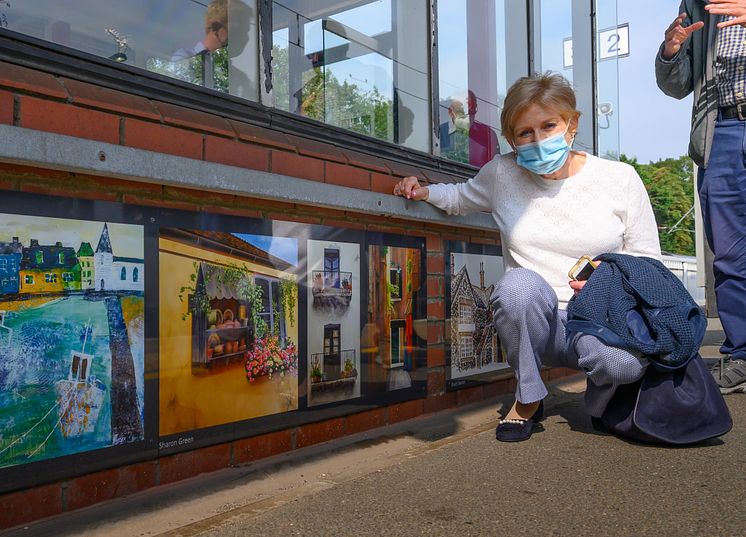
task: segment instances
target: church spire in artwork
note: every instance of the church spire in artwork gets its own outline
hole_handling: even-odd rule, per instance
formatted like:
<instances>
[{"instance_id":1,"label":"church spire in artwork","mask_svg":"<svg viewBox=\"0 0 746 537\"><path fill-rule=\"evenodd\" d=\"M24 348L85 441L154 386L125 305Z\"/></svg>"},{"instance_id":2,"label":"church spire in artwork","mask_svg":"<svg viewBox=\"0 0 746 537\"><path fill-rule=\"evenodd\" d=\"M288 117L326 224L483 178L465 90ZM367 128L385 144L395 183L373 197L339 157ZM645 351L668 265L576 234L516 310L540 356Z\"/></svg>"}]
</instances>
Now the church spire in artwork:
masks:
<instances>
[{"instance_id":1,"label":"church spire in artwork","mask_svg":"<svg viewBox=\"0 0 746 537\"><path fill-rule=\"evenodd\" d=\"M106 222L103 228L99 242L95 253L107 253L111 254L113 253L109 235L108 226Z\"/></svg>"}]
</instances>

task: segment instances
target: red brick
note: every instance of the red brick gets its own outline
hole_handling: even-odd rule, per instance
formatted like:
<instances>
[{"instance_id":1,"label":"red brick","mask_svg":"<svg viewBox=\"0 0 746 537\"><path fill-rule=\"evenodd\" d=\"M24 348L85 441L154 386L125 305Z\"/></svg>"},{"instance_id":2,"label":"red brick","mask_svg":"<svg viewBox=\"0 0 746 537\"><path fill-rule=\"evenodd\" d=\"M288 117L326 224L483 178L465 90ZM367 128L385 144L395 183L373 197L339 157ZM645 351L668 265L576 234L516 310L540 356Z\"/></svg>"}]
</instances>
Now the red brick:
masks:
<instances>
[{"instance_id":1,"label":"red brick","mask_svg":"<svg viewBox=\"0 0 746 537\"><path fill-rule=\"evenodd\" d=\"M444 248L443 241L441 236L436 234L427 233L425 234L426 242L426 249L429 251L434 251L441 252Z\"/></svg>"},{"instance_id":2,"label":"red brick","mask_svg":"<svg viewBox=\"0 0 746 537\"><path fill-rule=\"evenodd\" d=\"M73 103L104 109L114 112L129 115L160 121L161 116L148 99L142 97L71 79L61 78L61 83L66 87L72 98Z\"/></svg>"},{"instance_id":3,"label":"red brick","mask_svg":"<svg viewBox=\"0 0 746 537\"><path fill-rule=\"evenodd\" d=\"M73 187L63 186L63 187L39 184L20 182L20 190L23 192L35 193L47 195L95 200L106 201L119 201L119 194L112 192L107 192L95 190L81 190L77 184Z\"/></svg>"},{"instance_id":4,"label":"red brick","mask_svg":"<svg viewBox=\"0 0 746 537\"><path fill-rule=\"evenodd\" d=\"M483 386L483 391L485 399L501 396L509 393L509 383L510 379L497 380L499 381L492 382Z\"/></svg>"},{"instance_id":5,"label":"red brick","mask_svg":"<svg viewBox=\"0 0 746 537\"><path fill-rule=\"evenodd\" d=\"M331 162L326 162L326 183L333 184L364 190L370 190L370 175L369 171L363 169Z\"/></svg>"},{"instance_id":6,"label":"red brick","mask_svg":"<svg viewBox=\"0 0 746 537\"><path fill-rule=\"evenodd\" d=\"M353 434L384 426L386 424L385 415L385 410L382 408L372 410L347 416L346 421L346 434Z\"/></svg>"},{"instance_id":7,"label":"red brick","mask_svg":"<svg viewBox=\"0 0 746 537\"><path fill-rule=\"evenodd\" d=\"M290 429L286 430L250 438L238 440L233 443L233 464L239 464L246 463L291 451L292 447L292 434Z\"/></svg>"},{"instance_id":8,"label":"red brick","mask_svg":"<svg viewBox=\"0 0 746 537\"><path fill-rule=\"evenodd\" d=\"M13 94L9 92L0 90L0 124L12 125L13 121Z\"/></svg>"},{"instance_id":9,"label":"red brick","mask_svg":"<svg viewBox=\"0 0 746 537\"><path fill-rule=\"evenodd\" d=\"M124 135L124 145L151 151L176 155L201 160L202 156L202 135L190 131L127 118L125 122Z\"/></svg>"},{"instance_id":10,"label":"red brick","mask_svg":"<svg viewBox=\"0 0 746 537\"><path fill-rule=\"evenodd\" d=\"M294 211L296 209L296 205L291 203L273 201L271 200L256 199L251 202L251 205L255 208L263 210L271 210L273 209L280 212L290 211ZM238 198L238 202L241 203L241 198Z\"/></svg>"},{"instance_id":11,"label":"red brick","mask_svg":"<svg viewBox=\"0 0 746 537\"><path fill-rule=\"evenodd\" d=\"M352 229L365 230L367 226L359 221L355 221L344 219L331 219L323 218L322 220L324 224L331 226L338 227L342 227Z\"/></svg>"},{"instance_id":12,"label":"red brick","mask_svg":"<svg viewBox=\"0 0 746 537\"><path fill-rule=\"evenodd\" d=\"M428 298L439 298L444 296L445 288L445 281L444 276L433 276L427 275L427 294Z\"/></svg>"},{"instance_id":13,"label":"red brick","mask_svg":"<svg viewBox=\"0 0 746 537\"><path fill-rule=\"evenodd\" d=\"M427 349L427 363L428 367L440 367L445 365L446 350L444 345L439 344L437 345L429 345Z\"/></svg>"},{"instance_id":14,"label":"red brick","mask_svg":"<svg viewBox=\"0 0 746 537\"><path fill-rule=\"evenodd\" d=\"M422 170L427 180L431 183L459 183L464 182L468 179L462 177L445 173L438 171L426 169Z\"/></svg>"},{"instance_id":15,"label":"red brick","mask_svg":"<svg viewBox=\"0 0 746 537\"><path fill-rule=\"evenodd\" d=\"M444 328L445 324L444 321L428 321L428 344L432 345L435 344L442 344L444 341Z\"/></svg>"},{"instance_id":16,"label":"red brick","mask_svg":"<svg viewBox=\"0 0 746 537\"><path fill-rule=\"evenodd\" d=\"M193 203L172 201L168 200L138 196L131 194L122 194L122 202L126 204L149 206L154 207L169 208L178 210L195 211L200 211L200 206Z\"/></svg>"},{"instance_id":17,"label":"red brick","mask_svg":"<svg viewBox=\"0 0 746 537\"><path fill-rule=\"evenodd\" d=\"M477 386L477 387L462 389L457 392L457 402L458 406L461 406L481 401L485 398L483 393L482 386Z\"/></svg>"},{"instance_id":18,"label":"red brick","mask_svg":"<svg viewBox=\"0 0 746 537\"><path fill-rule=\"evenodd\" d=\"M332 440L340 437L344 435L344 418L337 418L335 419L302 426L297 429L296 440L296 448L300 448Z\"/></svg>"},{"instance_id":19,"label":"red brick","mask_svg":"<svg viewBox=\"0 0 746 537\"><path fill-rule=\"evenodd\" d=\"M231 120L229 122L238 135L239 139L249 142L270 146L295 152L297 147L290 141L286 135L282 133L247 123Z\"/></svg>"},{"instance_id":20,"label":"red brick","mask_svg":"<svg viewBox=\"0 0 746 537\"><path fill-rule=\"evenodd\" d=\"M432 253L429 252L427 256L427 273L430 275L434 275L439 274L441 275L445 273L445 256L442 252L438 252Z\"/></svg>"},{"instance_id":21,"label":"red brick","mask_svg":"<svg viewBox=\"0 0 746 537\"><path fill-rule=\"evenodd\" d=\"M141 195L148 194L161 197L163 193L163 185L134 181L127 181L119 179L96 176L91 176L79 174L77 177L80 179L85 179L93 188L98 187L108 191L114 191L129 192Z\"/></svg>"},{"instance_id":22,"label":"red brick","mask_svg":"<svg viewBox=\"0 0 746 537\"><path fill-rule=\"evenodd\" d=\"M29 166L23 166L0 163L0 172L6 175L21 176L27 177L35 179L42 178L46 178L56 180L67 180L72 177L70 172L46 169Z\"/></svg>"},{"instance_id":23,"label":"red brick","mask_svg":"<svg viewBox=\"0 0 746 537\"><path fill-rule=\"evenodd\" d=\"M62 512L62 492L59 484L50 484L0 496L0 530L59 514Z\"/></svg>"},{"instance_id":24,"label":"red brick","mask_svg":"<svg viewBox=\"0 0 746 537\"><path fill-rule=\"evenodd\" d=\"M4 62L0 62L0 86L5 86L67 100L68 94L59 82L57 78L50 74Z\"/></svg>"},{"instance_id":25,"label":"red brick","mask_svg":"<svg viewBox=\"0 0 746 537\"><path fill-rule=\"evenodd\" d=\"M371 155L347 149L348 150L342 150L348 162L352 165L383 173L384 174L388 174L389 170L382 158Z\"/></svg>"},{"instance_id":26,"label":"red brick","mask_svg":"<svg viewBox=\"0 0 746 537\"><path fill-rule=\"evenodd\" d=\"M312 180L324 182L324 161L291 153L272 150L271 155L271 171L275 173Z\"/></svg>"},{"instance_id":27,"label":"red brick","mask_svg":"<svg viewBox=\"0 0 746 537\"><path fill-rule=\"evenodd\" d=\"M333 145L298 136L288 135L289 141L295 145L299 154L329 161L333 161L346 164L347 160L343 152Z\"/></svg>"},{"instance_id":28,"label":"red brick","mask_svg":"<svg viewBox=\"0 0 746 537\"><path fill-rule=\"evenodd\" d=\"M263 147L259 146L211 136L208 136L205 140L205 160L233 166L264 171L269 171L269 150Z\"/></svg>"},{"instance_id":29,"label":"red brick","mask_svg":"<svg viewBox=\"0 0 746 537\"><path fill-rule=\"evenodd\" d=\"M442 299L428 299L427 308L427 315L429 319L445 319L445 301Z\"/></svg>"},{"instance_id":30,"label":"red brick","mask_svg":"<svg viewBox=\"0 0 746 537\"><path fill-rule=\"evenodd\" d=\"M446 387L446 379L444 370L440 368L437 370L428 372L427 377L427 391L428 397L441 395L441 394L445 393ZM428 360L429 362L429 355Z\"/></svg>"},{"instance_id":31,"label":"red brick","mask_svg":"<svg viewBox=\"0 0 746 537\"><path fill-rule=\"evenodd\" d=\"M114 469L86 475L71 480L68 484L66 491L66 502L65 509L69 511L74 510L108 500L116 497L119 483L119 475L117 470Z\"/></svg>"},{"instance_id":32,"label":"red brick","mask_svg":"<svg viewBox=\"0 0 746 537\"><path fill-rule=\"evenodd\" d=\"M419 399L410 401L393 405L388 407L388 423L391 424L411 419L423 414L424 408L423 399Z\"/></svg>"},{"instance_id":33,"label":"red brick","mask_svg":"<svg viewBox=\"0 0 746 537\"><path fill-rule=\"evenodd\" d=\"M117 496L121 496L135 493L153 487L157 485L157 464L154 460L146 462L118 468L118 485Z\"/></svg>"},{"instance_id":34,"label":"red brick","mask_svg":"<svg viewBox=\"0 0 746 537\"><path fill-rule=\"evenodd\" d=\"M171 124L178 126L196 130L202 132L210 132L232 138L237 135L234 130L226 119L220 116L184 107L158 101L154 101L153 105L162 115L165 122Z\"/></svg>"},{"instance_id":35,"label":"red brick","mask_svg":"<svg viewBox=\"0 0 746 537\"><path fill-rule=\"evenodd\" d=\"M238 207L227 207L216 205L204 205L202 208L203 212L235 216L250 218L255 218L259 219L263 218L263 214L257 210L245 209Z\"/></svg>"},{"instance_id":36,"label":"red brick","mask_svg":"<svg viewBox=\"0 0 746 537\"><path fill-rule=\"evenodd\" d=\"M168 199L195 203L201 205L205 203L216 203L220 204L231 205L235 203L236 196L233 194L226 194L218 192L170 186L164 186L162 189L163 196Z\"/></svg>"},{"instance_id":37,"label":"red brick","mask_svg":"<svg viewBox=\"0 0 746 537\"><path fill-rule=\"evenodd\" d=\"M300 217L300 216L283 213L269 212L264 212L264 218L274 220L288 221L309 224L321 224L322 220L320 218L312 217Z\"/></svg>"},{"instance_id":38,"label":"red brick","mask_svg":"<svg viewBox=\"0 0 746 537\"><path fill-rule=\"evenodd\" d=\"M115 144L119 143L119 117L115 115L45 100L27 96L20 96L20 127L56 133Z\"/></svg>"},{"instance_id":39,"label":"red brick","mask_svg":"<svg viewBox=\"0 0 746 537\"><path fill-rule=\"evenodd\" d=\"M376 172L371 172L371 191L383 194L392 195L394 187L399 181L399 178Z\"/></svg>"},{"instance_id":40,"label":"red brick","mask_svg":"<svg viewBox=\"0 0 746 537\"><path fill-rule=\"evenodd\" d=\"M231 446L227 443L214 446L159 459L161 485L178 481L204 473L215 471L230 466L231 462Z\"/></svg>"},{"instance_id":41,"label":"red brick","mask_svg":"<svg viewBox=\"0 0 746 537\"><path fill-rule=\"evenodd\" d=\"M0 179L0 189L5 190L14 190L15 188L13 181Z\"/></svg>"},{"instance_id":42,"label":"red brick","mask_svg":"<svg viewBox=\"0 0 746 537\"><path fill-rule=\"evenodd\" d=\"M455 407L457 404L457 397L456 392L448 392L441 395L427 398L424 403L424 412L429 413L437 412Z\"/></svg>"},{"instance_id":43,"label":"red brick","mask_svg":"<svg viewBox=\"0 0 746 537\"><path fill-rule=\"evenodd\" d=\"M474 236L470 236L470 242L474 243L495 246L497 243L497 237Z\"/></svg>"},{"instance_id":44,"label":"red brick","mask_svg":"<svg viewBox=\"0 0 746 537\"><path fill-rule=\"evenodd\" d=\"M422 171L415 167L408 164L390 160L385 160L384 162L390 171L392 175L400 177L414 176L420 179L424 179L424 175Z\"/></svg>"}]
</instances>

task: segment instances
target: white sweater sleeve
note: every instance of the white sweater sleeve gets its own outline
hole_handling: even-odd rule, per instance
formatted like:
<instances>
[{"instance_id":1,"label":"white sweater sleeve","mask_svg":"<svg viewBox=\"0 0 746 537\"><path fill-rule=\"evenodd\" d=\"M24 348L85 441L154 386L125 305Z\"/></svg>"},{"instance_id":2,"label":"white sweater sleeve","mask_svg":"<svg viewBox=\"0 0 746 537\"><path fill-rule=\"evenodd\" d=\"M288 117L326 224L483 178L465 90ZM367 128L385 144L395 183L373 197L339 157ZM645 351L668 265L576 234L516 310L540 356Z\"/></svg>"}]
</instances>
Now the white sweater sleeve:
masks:
<instances>
[{"instance_id":1,"label":"white sweater sleeve","mask_svg":"<svg viewBox=\"0 0 746 537\"><path fill-rule=\"evenodd\" d=\"M429 193L428 202L452 215L457 214L466 214L480 211L490 212L493 207L494 186L497 180L497 160L492 160L480 169L476 176L464 183L454 184L435 184L428 187Z\"/></svg>"},{"instance_id":2,"label":"white sweater sleeve","mask_svg":"<svg viewBox=\"0 0 746 537\"><path fill-rule=\"evenodd\" d=\"M658 233L658 229L652 207L645 187L641 179L631 166L629 169L631 176L629 180L627 197L628 203L625 219L625 225L623 253L638 256L644 256L661 260L661 252Z\"/></svg>"}]
</instances>

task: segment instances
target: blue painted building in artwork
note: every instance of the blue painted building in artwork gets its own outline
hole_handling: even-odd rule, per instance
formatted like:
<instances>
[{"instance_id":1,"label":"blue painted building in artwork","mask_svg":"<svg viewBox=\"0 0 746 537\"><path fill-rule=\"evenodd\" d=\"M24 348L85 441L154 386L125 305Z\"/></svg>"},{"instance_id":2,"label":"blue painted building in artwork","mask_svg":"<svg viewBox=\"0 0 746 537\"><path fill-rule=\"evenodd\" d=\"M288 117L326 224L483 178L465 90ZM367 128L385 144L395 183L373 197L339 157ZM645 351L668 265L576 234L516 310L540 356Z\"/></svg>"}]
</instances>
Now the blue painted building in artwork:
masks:
<instances>
[{"instance_id":1,"label":"blue painted building in artwork","mask_svg":"<svg viewBox=\"0 0 746 537\"><path fill-rule=\"evenodd\" d=\"M13 237L12 242L0 242L0 294L13 294L19 292L19 271L23 248L17 237Z\"/></svg>"}]
</instances>

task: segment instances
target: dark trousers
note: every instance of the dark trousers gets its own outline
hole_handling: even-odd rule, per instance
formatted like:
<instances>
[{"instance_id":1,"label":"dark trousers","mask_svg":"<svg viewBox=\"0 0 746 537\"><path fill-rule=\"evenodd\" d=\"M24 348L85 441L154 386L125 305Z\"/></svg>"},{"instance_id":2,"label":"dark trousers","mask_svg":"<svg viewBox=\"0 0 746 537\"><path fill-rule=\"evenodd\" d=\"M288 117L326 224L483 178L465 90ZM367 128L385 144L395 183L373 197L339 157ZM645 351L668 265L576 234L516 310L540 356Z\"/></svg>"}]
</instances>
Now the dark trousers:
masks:
<instances>
[{"instance_id":1,"label":"dark trousers","mask_svg":"<svg viewBox=\"0 0 746 537\"><path fill-rule=\"evenodd\" d=\"M734 358L746 359L746 122L736 119L720 120L716 123L710 158L706 168L699 170L698 185L706 236L714 255L715 290L717 298L718 312L727 338L720 350L722 354L729 354Z\"/></svg>"}]
</instances>

